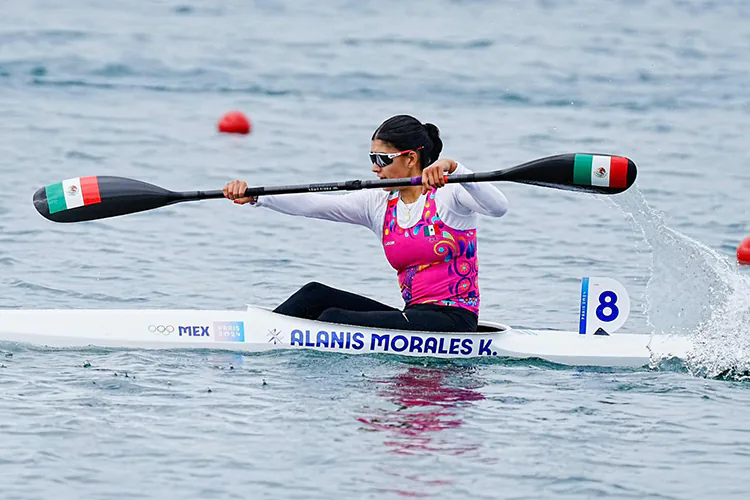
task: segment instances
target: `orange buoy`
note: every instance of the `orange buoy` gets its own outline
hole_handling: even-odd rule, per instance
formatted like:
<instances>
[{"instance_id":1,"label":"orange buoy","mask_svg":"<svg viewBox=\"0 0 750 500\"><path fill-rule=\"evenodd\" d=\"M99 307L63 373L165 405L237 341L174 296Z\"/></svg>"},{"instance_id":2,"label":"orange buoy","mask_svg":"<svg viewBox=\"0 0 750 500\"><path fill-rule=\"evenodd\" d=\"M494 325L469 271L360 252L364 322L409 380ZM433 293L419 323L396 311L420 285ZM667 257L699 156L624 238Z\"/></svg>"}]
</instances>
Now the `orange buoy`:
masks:
<instances>
[{"instance_id":1,"label":"orange buoy","mask_svg":"<svg viewBox=\"0 0 750 500\"><path fill-rule=\"evenodd\" d=\"M739 264L744 265L750 265L750 236L748 236L740 243L737 249L737 260Z\"/></svg>"},{"instance_id":2,"label":"orange buoy","mask_svg":"<svg viewBox=\"0 0 750 500\"><path fill-rule=\"evenodd\" d=\"M243 112L237 111L230 111L223 116L218 123L218 129L221 133L244 134L249 134L251 130L250 122Z\"/></svg>"}]
</instances>

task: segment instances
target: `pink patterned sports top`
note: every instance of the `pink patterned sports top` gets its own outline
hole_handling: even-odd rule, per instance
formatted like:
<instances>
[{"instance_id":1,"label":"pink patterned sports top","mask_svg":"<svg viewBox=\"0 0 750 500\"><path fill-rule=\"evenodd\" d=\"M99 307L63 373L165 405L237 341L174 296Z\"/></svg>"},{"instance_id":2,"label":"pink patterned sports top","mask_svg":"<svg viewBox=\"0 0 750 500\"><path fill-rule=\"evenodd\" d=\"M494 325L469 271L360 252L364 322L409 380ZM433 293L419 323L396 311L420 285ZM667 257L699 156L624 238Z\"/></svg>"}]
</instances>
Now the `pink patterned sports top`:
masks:
<instances>
[{"instance_id":1,"label":"pink patterned sports top","mask_svg":"<svg viewBox=\"0 0 750 500\"><path fill-rule=\"evenodd\" d=\"M421 218L414 226L406 229L399 226L396 212L400 194L396 190L389 196L383 227L383 244L386 257L392 267L397 271L403 299L407 306L417 304L430 304L459 307L478 314L480 298L479 299L476 229L461 230L448 227L437 213L435 199L436 189L427 194Z\"/></svg>"}]
</instances>

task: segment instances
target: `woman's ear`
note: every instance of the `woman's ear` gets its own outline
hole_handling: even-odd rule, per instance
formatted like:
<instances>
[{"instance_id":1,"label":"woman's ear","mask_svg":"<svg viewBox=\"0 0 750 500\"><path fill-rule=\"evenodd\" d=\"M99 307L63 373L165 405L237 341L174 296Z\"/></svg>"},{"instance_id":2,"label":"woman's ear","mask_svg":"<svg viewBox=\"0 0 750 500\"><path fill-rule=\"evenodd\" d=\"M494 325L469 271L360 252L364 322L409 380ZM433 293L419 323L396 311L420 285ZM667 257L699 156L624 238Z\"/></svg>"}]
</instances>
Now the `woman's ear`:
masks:
<instances>
[{"instance_id":1,"label":"woman's ear","mask_svg":"<svg viewBox=\"0 0 750 500\"><path fill-rule=\"evenodd\" d=\"M410 171L413 168L418 168L419 160L419 154L413 151L409 153L409 167Z\"/></svg>"}]
</instances>

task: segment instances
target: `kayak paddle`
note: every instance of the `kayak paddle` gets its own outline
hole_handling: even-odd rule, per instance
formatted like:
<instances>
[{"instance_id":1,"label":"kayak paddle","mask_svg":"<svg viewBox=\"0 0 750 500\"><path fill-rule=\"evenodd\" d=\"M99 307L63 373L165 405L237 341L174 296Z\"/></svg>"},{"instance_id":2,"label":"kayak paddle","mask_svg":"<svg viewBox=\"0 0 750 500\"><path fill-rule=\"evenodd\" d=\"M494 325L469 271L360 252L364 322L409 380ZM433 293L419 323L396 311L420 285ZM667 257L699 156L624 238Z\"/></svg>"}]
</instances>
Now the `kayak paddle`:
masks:
<instances>
[{"instance_id":1,"label":"kayak paddle","mask_svg":"<svg viewBox=\"0 0 750 500\"><path fill-rule=\"evenodd\" d=\"M181 202L207 199L224 198L222 190L175 192L141 181L116 176L92 176L70 179L41 188L34 193L33 202L37 211L44 217L52 221L62 223L87 221L124 215L153 209ZM536 185L565 190L599 194L615 194L625 191L636 181L637 169L633 161L624 157L590 154L562 154L543 158L505 169L488 172L446 176L447 183L455 183L505 181ZM357 180L329 183L268 187L250 187L245 191L246 196L256 196L311 192L342 191L410 186L421 184L421 177L396 179Z\"/></svg>"}]
</instances>

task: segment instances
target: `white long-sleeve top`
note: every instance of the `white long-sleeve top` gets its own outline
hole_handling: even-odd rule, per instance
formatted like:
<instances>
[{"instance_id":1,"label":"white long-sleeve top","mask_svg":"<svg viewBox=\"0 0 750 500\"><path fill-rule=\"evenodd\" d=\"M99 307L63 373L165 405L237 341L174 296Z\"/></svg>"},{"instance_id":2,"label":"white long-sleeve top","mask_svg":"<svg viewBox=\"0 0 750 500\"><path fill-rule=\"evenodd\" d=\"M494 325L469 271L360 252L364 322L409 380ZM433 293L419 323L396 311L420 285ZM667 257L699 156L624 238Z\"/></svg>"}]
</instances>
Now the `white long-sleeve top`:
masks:
<instances>
[{"instance_id":1,"label":"white long-sleeve top","mask_svg":"<svg viewBox=\"0 0 750 500\"><path fill-rule=\"evenodd\" d=\"M266 207L281 213L366 226L382 240L383 227L389 191L375 189L369 189L342 195L311 193L261 196L255 206ZM508 211L509 203L504 194L494 186L488 183L462 183L460 184L448 184L437 190L435 198L437 211L442 221L451 228L463 230L477 228L477 214L495 217L500 217ZM397 207L397 222L403 228L411 228L421 219L426 195L422 194L414 203L406 205L400 198ZM449 175L468 174L472 171L458 162L456 170Z\"/></svg>"}]
</instances>

